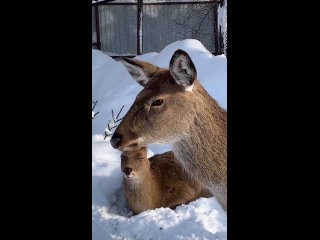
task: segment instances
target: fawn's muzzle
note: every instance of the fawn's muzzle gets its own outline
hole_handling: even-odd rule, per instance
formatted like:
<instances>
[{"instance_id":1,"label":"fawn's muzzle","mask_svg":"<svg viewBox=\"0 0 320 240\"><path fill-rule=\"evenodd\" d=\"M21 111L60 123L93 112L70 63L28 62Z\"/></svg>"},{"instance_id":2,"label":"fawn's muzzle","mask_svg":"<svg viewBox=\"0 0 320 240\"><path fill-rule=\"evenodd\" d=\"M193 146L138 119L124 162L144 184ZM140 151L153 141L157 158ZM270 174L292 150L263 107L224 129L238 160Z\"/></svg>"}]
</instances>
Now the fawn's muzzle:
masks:
<instances>
[{"instance_id":1,"label":"fawn's muzzle","mask_svg":"<svg viewBox=\"0 0 320 240\"><path fill-rule=\"evenodd\" d=\"M132 170L132 168L124 168L123 171L127 176L131 174Z\"/></svg>"}]
</instances>

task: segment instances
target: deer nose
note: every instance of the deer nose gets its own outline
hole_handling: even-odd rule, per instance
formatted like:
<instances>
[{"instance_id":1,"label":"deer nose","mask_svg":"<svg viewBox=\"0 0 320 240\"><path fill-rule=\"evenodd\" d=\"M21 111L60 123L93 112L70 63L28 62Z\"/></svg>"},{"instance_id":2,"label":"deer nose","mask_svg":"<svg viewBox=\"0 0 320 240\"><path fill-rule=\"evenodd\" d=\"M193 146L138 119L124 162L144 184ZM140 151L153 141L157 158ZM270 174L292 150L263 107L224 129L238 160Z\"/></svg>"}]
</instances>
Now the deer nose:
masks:
<instances>
[{"instance_id":1,"label":"deer nose","mask_svg":"<svg viewBox=\"0 0 320 240\"><path fill-rule=\"evenodd\" d=\"M120 134L116 133L114 133L110 141L113 148L117 149L120 145L121 143L121 139L122 139Z\"/></svg>"},{"instance_id":2,"label":"deer nose","mask_svg":"<svg viewBox=\"0 0 320 240\"><path fill-rule=\"evenodd\" d=\"M126 175L130 175L131 171L132 173L132 168L124 168L123 171Z\"/></svg>"}]
</instances>

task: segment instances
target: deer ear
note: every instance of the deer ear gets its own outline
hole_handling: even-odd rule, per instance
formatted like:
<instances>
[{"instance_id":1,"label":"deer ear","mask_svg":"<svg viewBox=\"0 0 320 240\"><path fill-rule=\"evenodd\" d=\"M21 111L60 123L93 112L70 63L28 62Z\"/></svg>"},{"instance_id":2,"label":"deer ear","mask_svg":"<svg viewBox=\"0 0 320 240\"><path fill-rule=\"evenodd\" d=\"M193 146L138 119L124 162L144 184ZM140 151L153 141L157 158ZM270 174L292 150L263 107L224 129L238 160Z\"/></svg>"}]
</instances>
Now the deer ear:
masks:
<instances>
[{"instance_id":1,"label":"deer ear","mask_svg":"<svg viewBox=\"0 0 320 240\"><path fill-rule=\"evenodd\" d=\"M150 63L138 60L126 58L122 58L121 62L127 69L129 73L133 78L133 79L137 81L140 85L145 86L147 83L159 69L159 67Z\"/></svg>"},{"instance_id":2,"label":"deer ear","mask_svg":"<svg viewBox=\"0 0 320 240\"><path fill-rule=\"evenodd\" d=\"M169 69L171 74L177 84L183 87L187 91L192 91L193 84L195 79L196 79L197 74L196 69L189 55L184 51L180 49L176 51L175 52L170 60Z\"/></svg>"}]
</instances>

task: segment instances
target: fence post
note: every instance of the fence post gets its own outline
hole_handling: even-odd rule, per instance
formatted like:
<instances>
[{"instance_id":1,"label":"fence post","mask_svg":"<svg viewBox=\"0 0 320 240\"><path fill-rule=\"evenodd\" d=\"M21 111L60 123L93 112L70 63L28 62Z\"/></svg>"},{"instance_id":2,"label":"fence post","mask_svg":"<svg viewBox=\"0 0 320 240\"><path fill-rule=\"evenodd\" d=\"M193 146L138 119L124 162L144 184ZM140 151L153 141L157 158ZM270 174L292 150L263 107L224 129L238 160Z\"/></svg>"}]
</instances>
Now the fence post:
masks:
<instances>
[{"instance_id":1,"label":"fence post","mask_svg":"<svg viewBox=\"0 0 320 240\"><path fill-rule=\"evenodd\" d=\"M137 11L137 55L139 55L143 54L143 0L138 0Z\"/></svg>"},{"instance_id":2,"label":"fence post","mask_svg":"<svg viewBox=\"0 0 320 240\"><path fill-rule=\"evenodd\" d=\"M98 5L96 5L94 6L95 10L95 19L96 33L97 43L97 47L100 51L101 49L100 33L100 28L99 13Z\"/></svg>"},{"instance_id":3,"label":"fence post","mask_svg":"<svg viewBox=\"0 0 320 240\"><path fill-rule=\"evenodd\" d=\"M220 43L218 27L218 2L216 1L212 4L214 4L213 9L213 24L214 44L215 48L214 53L214 55L219 55L221 51L220 50Z\"/></svg>"}]
</instances>

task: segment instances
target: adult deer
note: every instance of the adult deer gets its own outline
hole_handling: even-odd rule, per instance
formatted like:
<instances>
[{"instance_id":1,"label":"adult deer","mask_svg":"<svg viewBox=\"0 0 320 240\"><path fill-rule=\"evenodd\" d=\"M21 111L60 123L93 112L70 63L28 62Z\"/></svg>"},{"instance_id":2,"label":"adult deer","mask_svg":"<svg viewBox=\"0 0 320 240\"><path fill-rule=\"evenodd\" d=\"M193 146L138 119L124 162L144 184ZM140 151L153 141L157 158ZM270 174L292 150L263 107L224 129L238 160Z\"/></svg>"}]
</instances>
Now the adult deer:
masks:
<instances>
[{"instance_id":1,"label":"adult deer","mask_svg":"<svg viewBox=\"0 0 320 240\"><path fill-rule=\"evenodd\" d=\"M205 90L197 79L197 74L195 66L188 54L182 50L177 50L170 60L169 69L162 68L146 62L130 59L123 59L123 63L133 78L144 87L116 130L111 139L112 146L123 151L130 151L143 146L154 143L172 143L175 157L189 174L204 187L208 189L217 199L227 212L227 114Z\"/></svg>"}]
</instances>

